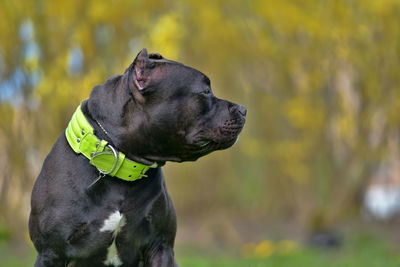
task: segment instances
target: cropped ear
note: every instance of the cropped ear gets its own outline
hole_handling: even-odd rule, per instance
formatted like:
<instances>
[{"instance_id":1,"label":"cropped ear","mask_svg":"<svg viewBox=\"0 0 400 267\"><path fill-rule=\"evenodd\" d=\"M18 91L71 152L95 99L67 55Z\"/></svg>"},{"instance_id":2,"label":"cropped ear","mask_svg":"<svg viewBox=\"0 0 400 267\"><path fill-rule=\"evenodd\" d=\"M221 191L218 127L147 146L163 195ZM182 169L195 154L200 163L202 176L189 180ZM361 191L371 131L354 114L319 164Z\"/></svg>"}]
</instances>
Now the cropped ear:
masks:
<instances>
[{"instance_id":1,"label":"cropped ear","mask_svg":"<svg viewBox=\"0 0 400 267\"><path fill-rule=\"evenodd\" d=\"M151 65L148 54L146 48L143 48L139 53L135 59L133 63L133 69L132 78L138 90L140 91L144 90L149 83L150 81L150 77Z\"/></svg>"}]
</instances>

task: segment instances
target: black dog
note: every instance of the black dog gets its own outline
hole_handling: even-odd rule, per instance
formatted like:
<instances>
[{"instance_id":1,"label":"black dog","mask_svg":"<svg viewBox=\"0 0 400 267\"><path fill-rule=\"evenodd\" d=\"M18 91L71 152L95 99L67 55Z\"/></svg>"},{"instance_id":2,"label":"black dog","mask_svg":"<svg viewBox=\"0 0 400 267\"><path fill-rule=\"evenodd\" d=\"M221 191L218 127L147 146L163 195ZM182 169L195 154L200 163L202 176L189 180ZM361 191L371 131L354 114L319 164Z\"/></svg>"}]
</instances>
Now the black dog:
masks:
<instances>
[{"instance_id":1,"label":"black dog","mask_svg":"<svg viewBox=\"0 0 400 267\"><path fill-rule=\"evenodd\" d=\"M100 140L106 140L112 149L107 151L109 155L121 155L117 151L124 153L126 158L140 164L157 166L140 175L148 177L132 181L125 181L109 175L99 175L98 168L90 164L88 158L81 154L75 153L66 137L66 133L61 134L45 161L32 193L31 210L29 224L30 236L38 252L36 266L176 266L173 249L176 230L176 215L166 188L162 172L160 168L167 161L193 161L213 151L228 148L235 143L244 124L246 112L245 107L215 97L211 91L210 80L201 72L176 62L165 59L159 54L148 54L144 48L123 75L112 77L103 85L94 87L89 99L82 103L81 109L88 123L93 127L95 136Z\"/></svg>"}]
</instances>

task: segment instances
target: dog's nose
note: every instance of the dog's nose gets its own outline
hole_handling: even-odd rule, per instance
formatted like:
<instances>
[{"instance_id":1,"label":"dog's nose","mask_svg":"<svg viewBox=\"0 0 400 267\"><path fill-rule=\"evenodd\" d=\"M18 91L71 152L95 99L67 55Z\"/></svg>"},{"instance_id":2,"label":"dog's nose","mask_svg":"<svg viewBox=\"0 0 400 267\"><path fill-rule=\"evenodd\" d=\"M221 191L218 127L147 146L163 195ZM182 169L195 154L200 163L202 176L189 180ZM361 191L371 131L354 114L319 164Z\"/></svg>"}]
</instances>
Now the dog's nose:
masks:
<instances>
[{"instance_id":1,"label":"dog's nose","mask_svg":"<svg viewBox=\"0 0 400 267\"><path fill-rule=\"evenodd\" d=\"M246 116L247 110L243 105L238 104L238 108L237 109L241 115Z\"/></svg>"},{"instance_id":2,"label":"dog's nose","mask_svg":"<svg viewBox=\"0 0 400 267\"><path fill-rule=\"evenodd\" d=\"M246 116L247 110L243 105L230 103L229 108L229 112L232 113L237 113L237 111L240 115L245 116Z\"/></svg>"}]
</instances>

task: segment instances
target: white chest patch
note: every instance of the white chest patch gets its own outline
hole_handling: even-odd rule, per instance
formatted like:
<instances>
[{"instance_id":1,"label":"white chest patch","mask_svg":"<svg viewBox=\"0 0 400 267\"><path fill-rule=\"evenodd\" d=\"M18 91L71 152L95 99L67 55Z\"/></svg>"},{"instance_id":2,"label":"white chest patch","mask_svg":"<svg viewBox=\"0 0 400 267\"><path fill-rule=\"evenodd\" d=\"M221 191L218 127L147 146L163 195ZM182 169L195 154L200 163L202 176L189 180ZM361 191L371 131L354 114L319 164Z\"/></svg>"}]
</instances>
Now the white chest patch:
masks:
<instances>
[{"instance_id":1,"label":"white chest patch","mask_svg":"<svg viewBox=\"0 0 400 267\"><path fill-rule=\"evenodd\" d=\"M113 241L109 248L108 246L107 256L106 260L104 262L105 265L112 265L116 267L122 265L122 261L120 260L115 242L116 237L119 232L120 232L122 228L126 223L126 219L123 214L118 211L114 211L104 222L103 225L100 229L100 232L110 231L113 232Z\"/></svg>"},{"instance_id":2,"label":"white chest patch","mask_svg":"<svg viewBox=\"0 0 400 267\"><path fill-rule=\"evenodd\" d=\"M126 220L123 214L118 211L115 211L105 220L101 229L99 230L102 232L108 231L112 231L114 232L114 236L120 231L125 224L126 222Z\"/></svg>"}]
</instances>

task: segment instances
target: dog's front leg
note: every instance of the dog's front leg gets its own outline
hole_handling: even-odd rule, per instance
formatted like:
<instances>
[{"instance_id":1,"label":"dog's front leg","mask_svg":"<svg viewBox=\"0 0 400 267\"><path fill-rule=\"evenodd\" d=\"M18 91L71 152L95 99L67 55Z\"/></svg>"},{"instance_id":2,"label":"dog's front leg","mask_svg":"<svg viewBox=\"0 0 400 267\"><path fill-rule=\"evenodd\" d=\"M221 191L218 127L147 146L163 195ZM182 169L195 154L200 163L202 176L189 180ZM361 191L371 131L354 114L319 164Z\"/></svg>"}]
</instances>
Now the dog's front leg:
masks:
<instances>
[{"instance_id":1,"label":"dog's front leg","mask_svg":"<svg viewBox=\"0 0 400 267\"><path fill-rule=\"evenodd\" d=\"M150 267L178 267L178 265L175 260L174 257L174 253L172 248L170 247L166 247L162 246L152 255L149 262L147 266Z\"/></svg>"},{"instance_id":2,"label":"dog's front leg","mask_svg":"<svg viewBox=\"0 0 400 267\"><path fill-rule=\"evenodd\" d=\"M34 267L65 267L65 263L64 260L60 259L56 254L51 251L47 251L45 252L39 253L35 262Z\"/></svg>"}]
</instances>

